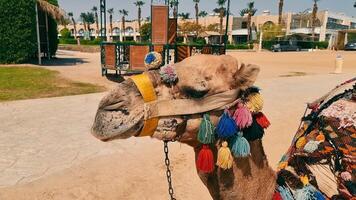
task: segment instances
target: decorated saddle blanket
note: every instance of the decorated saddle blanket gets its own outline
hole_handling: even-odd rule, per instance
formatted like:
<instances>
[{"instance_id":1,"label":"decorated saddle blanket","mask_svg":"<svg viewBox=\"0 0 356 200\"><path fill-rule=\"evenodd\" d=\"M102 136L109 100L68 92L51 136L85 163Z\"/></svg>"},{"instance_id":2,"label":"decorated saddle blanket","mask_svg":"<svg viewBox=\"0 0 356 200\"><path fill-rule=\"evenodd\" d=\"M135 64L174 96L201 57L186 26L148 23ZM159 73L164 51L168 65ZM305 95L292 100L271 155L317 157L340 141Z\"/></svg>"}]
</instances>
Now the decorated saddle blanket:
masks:
<instances>
[{"instance_id":1,"label":"decorated saddle blanket","mask_svg":"<svg viewBox=\"0 0 356 200\"><path fill-rule=\"evenodd\" d=\"M288 151L283 157L279 165L278 178L276 191L274 199L295 199L299 200L312 199L356 199L356 186L355 182L356 166L356 78L351 80L340 85L332 92L326 96L309 105L311 110L309 114L304 116L300 127L295 136L291 146ZM345 90L334 94L336 90Z\"/></svg>"}]
</instances>

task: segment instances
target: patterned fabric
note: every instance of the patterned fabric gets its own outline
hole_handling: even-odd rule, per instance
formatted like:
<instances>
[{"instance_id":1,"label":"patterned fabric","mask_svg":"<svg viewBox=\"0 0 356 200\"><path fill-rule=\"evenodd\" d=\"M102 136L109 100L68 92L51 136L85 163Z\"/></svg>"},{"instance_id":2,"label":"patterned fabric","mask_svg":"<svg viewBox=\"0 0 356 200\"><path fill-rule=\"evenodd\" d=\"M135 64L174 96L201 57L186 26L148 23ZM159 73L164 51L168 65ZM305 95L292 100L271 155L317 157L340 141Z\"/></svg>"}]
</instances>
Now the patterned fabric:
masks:
<instances>
[{"instance_id":1,"label":"patterned fabric","mask_svg":"<svg viewBox=\"0 0 356 200\"><path fill-rule=\"evenodd\" d=\"M327 102L314 108L309 115L303 118L303 124L296 134L292 144L288 151L283 157L280 164L278 177L280 186L288 187L294 193L301 189L306 187L299 177L307 176L310 184L311 184L329 198L350 199L354 198L356 194L356 184L355 180L356 166L356 83L353 88L333 97Z\"/></svg>"}]
</instances>

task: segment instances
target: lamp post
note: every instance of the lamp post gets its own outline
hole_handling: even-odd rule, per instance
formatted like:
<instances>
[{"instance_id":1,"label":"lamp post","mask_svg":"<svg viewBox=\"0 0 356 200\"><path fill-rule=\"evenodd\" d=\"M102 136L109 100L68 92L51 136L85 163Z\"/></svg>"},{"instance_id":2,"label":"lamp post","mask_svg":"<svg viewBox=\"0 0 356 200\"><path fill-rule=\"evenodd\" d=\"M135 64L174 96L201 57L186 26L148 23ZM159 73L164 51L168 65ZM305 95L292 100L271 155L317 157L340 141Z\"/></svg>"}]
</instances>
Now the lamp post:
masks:
<instances>
[{"instance_id":1,"label":"lamp post","mask_svg":"<svg viewBox=\"0 0 356 200\"><path fill-rule=\"evenodd\" d=\"M42 64L41 59L41 48L40 39L39 24L38 8L38 4L36 0L35 6L36 16L36 25L37 39L38 55L38 64L40 65Z\"/></svg>"}]
</instances>

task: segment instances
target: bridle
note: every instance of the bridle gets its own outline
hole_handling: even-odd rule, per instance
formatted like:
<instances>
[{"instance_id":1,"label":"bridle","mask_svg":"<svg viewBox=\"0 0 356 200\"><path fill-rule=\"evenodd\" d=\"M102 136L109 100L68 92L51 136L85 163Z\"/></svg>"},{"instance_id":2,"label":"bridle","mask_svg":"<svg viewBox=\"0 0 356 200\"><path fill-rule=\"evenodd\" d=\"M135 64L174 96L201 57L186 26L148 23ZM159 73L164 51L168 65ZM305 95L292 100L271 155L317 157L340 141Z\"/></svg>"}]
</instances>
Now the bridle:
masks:
<instances>
[{"instance_id":1,"label":"bridle","mask_svg":"<svg viewBox=\"0 0 356 200\"><path fill-rule=\"evenodd\" d=\"M224 110L225 108L230 107L236 104L236 100L240 92L240 89L234 89L199 99L180 99L158 100L153 84L149 76L148 72L131 77L131 79L135 84L144 100L144 124L142 129L138 137L152 136L157 128L160 117L177 116L197 114L212 111Z\"/></svg>"}]
</instances>

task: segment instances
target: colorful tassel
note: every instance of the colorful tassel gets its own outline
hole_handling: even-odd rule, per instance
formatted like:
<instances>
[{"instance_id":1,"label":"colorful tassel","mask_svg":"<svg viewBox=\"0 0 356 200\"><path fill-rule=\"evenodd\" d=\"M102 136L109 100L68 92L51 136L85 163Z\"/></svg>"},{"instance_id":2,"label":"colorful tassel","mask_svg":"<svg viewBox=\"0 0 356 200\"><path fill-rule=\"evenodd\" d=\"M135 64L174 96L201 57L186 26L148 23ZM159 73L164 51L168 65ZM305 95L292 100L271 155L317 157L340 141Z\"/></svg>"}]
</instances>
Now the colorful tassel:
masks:
<instances>
[{"instance_id":1,"label":"colorful tassel","mask_svg":"<svg viewBox=\"0 0 356 200\"><path fill-rule=\"evenodd\" d=\"M240 102L237 106L237 108L233 116L233 118L235 121L238 127L241 129L248 127L252 124L252 116L250 111L241 103Z\"/></svg>"},{"instance_id":2,"label":"colorful tassel","mask_svg":"<svg viewBox=\"0 0 356 200\"><path fill-rule=\"evenodd\" d=\"M278 190L283 200L294 200L293 196L290 191L290 190L283 186L278 186Z\"/></svg>"},{"instance_id":3,"label":"colorful tassel","mask_svg":"<svg viewBox=\"0 0 356 200\"><path fill-rule=\"evenodd\" d=\"M218 124L216 128L216 132L217 132L219 138L221 138L225 139L230 137L234 135L238 130L238 128L235 122L230 116L227 110L226 110L221 117Z\"/></svg>"},{"instance_id":4,"label":"colorful tassel","mask_svg":"<svg viewBox=\"0 0 356 200\"><path fill-rule=\"evenodd\" d=\"M198 155L197 161L196 165L198 169L199 170L204 173L210 173L214 171L214 162L213 153L209 146L204 144Z\"/></svg>"},{"instance_id":5,"label":"colorful tassel","mask_svg":"<svg viewBox=\"0 0 356 200\"><path fill-rule=\"evenodd\" d=\"M269 127L270 126L270 122L265 115L261 112L260 112L256 114L255 117L257 122L261 127L265 129Z\"/></svg>"},{"instance_id":6,"label":"colorful tassel","mask_svg":"<svg viewBox=\"0 0 356 200\"><path fill-rule=\"evenodd\" d=\"M317 141L324 142L325 141L325 137L324 134L321 133L320 132L316 138Z\"/></svg>"},{"instance_id":7,"label":"colorful tassel","mask_svg":"<svg viewBox=\"0 0 356 200\"><path fill-rule=\"evenodd\" d=\"M240 132L232 138L231 143L232 145L231 150L235 157L247 157L250 153L250 146L247 140L243 137L243 133L241 132Z\"/></svg>"},{"instance_id":8,"label":"colorful tassel","mask_svg":"<svg viewBox=\"0 0 356 200\"><path fill-rule=\"evenodd\" d=\"M273 194L272 200L283 200L282 197L278 191L275 191L274 196Z\"/></svg>"},{"instance_id":9,"label":"colorful tassel","mask_svg":"<svg viewBox=\"0 0 356 200\"><path fill-rule=\"evenodd\" d=\"M224 141L218 152L217 161L216 165L225 170L231 168L233 163L233 158L230 149L228 147L228 143L225 141Z\"/></svg>"},{"instance_id":10,"label":"colorful tassel","mask_svg":"<svg viewBox=\"0 0 356 200\"><path fill-rule=\"evenodd\" d=\"M254 113L260 112L261 111L263 107L263 102L264 104L262 96L258 93L252 93L254 94L250 94L247 98L247 100L246 105L249 110Z\"/></svg>"},{"instance_id":11,"label":"colorful tassel","mask_svg":"<svg viewBox=\"0 0 356 200\"><path fill-rule=\"evenodd\" d=\"M309 184L309 180L308 176L302 176L301 175L300 180L303 184L305 186Z\"/></svg>"},{"instance_id":12,"label":"colorful tassel","mask_svg":"<svg viewBox=\"0 0 356 200\"><path fill-rule=\"evenodd\" d=\"M278 170L280 170L284 169L288 166L288 162L284 161L283 161L279 163L278 166Z\"/></svg>"},{"instance_id":13,"label":"colorful tassel","mask_svg":"<svg viewBox=\"0 0 356 200\"><path fill-rule=\"evenodd\" d=\"M316 188L309 184L301 189L297 189L295 193L295 199L298 200L325 200L325 198Z\"/></svg>"},{"instance_id":14,"label":"colorful tassel","mask_svg":"<svg viewBox=\"0 0 356 200\"><path fill-rule=\"evenodd\" d=\"M343 172L342 172L340 176L341 176L341 178L345 181L351 181L352 180L352 176L350 172L346 171L345 171Z\"/></svg>"},{"instance_id":15,"label":"colorful tassel","mask_svg":"<svg viewBox=\"0 0 356 200\"><path fill-rule=\"evenodd\" d=\"M211 123L209 114L204 114L200 126L198 134L198 138L197 138L200 143L205 144L210 144L214 142L215 138L214 133L214 129L215 129L213 124Z\"/></svg>"},{"instance_id":16,"label":"colorful tassel","mask_svg":"<svg viewBox=\"0 0 356 200\"><path fill-rule=\"evenodd\" d=\"M304 137L301 137L297 140L296 145L297 150L298 149L302 149L306 144L307 143L307 139L303 136Z\"/></svg>"},{"instance_id":17,"label":"colorful tassel","mask_svg":"<svg viewBox=\"0 0 356 200\"><path fill-rule=\"evenodd\" d=\"M243 136L249 141L253 141L262 138L264 134L264 130L257 122L255 118L253 118L253 122L252 122L251 126L243 130Z\"/></svg>"},{"instance_id":18,"label":"colorful tassel","mask_svg":"<svg viewBox=\"0 0 356 200\"><path fill-rule=\"evenodd\" d=\"M312 141L312 140L308 142L304 147L304 151L308 153L312 153L316 151L317 150L320 143L319 141Z\"/></svg>"}]
</instances>

